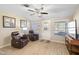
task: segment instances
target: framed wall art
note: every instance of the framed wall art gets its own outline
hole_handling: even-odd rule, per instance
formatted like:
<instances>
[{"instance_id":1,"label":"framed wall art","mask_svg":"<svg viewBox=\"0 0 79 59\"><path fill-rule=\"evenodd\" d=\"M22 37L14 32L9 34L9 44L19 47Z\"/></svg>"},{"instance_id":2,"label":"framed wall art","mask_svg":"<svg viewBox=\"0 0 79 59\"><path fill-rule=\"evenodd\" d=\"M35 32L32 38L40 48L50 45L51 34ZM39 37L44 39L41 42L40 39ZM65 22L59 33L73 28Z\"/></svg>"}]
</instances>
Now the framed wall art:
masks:
<instances>
[{"instance_id":1,"label":"framed wall art","mask_svg":"<svg viewBox=\"0 0 79 59\"><path fill-rule=\"evenodd\" d=\"M43 24L44 28L45 31L48 30L48 22L44 22L44 26Z\"/></svg>"},{"instance_id":2,"label":"framed wall art","mask_svg":"<svg viewBox=\"0 0 79 59\"><path fill-rule=\"evenodd\" d=\"M15 28L16 26L16 19L12 17L4 16L3 17L3 28Z\"/></svg>"},{"instance_id":3,"label":"framed wall art","mask_svg":"<svg viewBox=\"0 0 79 59\"><path fill-rule=\"evenodd\" d=\"M20 27L22 28L26 28L27 26L27 20L20 20Z\"/></svg>"}]
</instances>

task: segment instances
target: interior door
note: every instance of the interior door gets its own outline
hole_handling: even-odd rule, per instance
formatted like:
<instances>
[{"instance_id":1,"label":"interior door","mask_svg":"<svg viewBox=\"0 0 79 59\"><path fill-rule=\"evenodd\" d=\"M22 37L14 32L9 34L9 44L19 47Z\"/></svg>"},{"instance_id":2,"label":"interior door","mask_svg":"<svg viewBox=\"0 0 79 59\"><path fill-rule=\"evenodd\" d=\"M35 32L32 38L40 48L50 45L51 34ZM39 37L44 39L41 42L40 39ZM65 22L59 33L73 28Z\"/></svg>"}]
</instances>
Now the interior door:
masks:
<instances>
[{"instance_id":1,"label":"interior door","mask_svg":"<svg viewBox=\"0 0 79 59\"><path fill-rule=\"evenodd\" d=\"M46 20L42 21L42 29L41 27L42 31L42 39L50 40L51 38L51 21L49 20Z\"/></svg>"}]
</instances>

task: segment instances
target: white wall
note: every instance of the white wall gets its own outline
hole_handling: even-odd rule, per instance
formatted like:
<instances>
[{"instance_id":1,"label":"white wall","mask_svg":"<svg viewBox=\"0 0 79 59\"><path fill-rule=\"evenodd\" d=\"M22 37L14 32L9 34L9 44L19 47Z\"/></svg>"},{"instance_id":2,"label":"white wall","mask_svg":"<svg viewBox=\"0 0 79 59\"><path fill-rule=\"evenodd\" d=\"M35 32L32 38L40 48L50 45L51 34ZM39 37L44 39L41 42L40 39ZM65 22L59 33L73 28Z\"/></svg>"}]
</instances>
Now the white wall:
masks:
<instances>
[{"instance_id":1,"label":"white wall","mask_svg":"<svg viewBox=\"0 0 79 59\"><path fill-rule=\"evenodd\" d=\"M16 31L20 31L21 30L20 25L20 19L25 19L26 21L26 18L17 16L15 16L16 14L15 15L11 13L4 12L0 11L0 47L3 46L8 45L6 44L11 44L11 32ZM16 18L16 28L3 28L3 16L7 16ZM29 26L28 25L28 27L29 27Z\"/></svg>"},{"instance_id":2,"label":"white wall","mask_svg":"<svg viewBox=\"0 0 79 59\"><path fill-rule=\"evenodd\" d=\"M41 31L40 29L41 35L41 39L48 40L50 40L54 42L65 43L65 38L66 37L57 35L53 34L55 33L55 22L62 21L69 22L70 19L57 19L59 20L54 19L50 19L48 20L42 20L41 23ZM47 23L48 30L45 31L44 28L46 24L43 23Z\"/></svg>"},{"instance_id":3,"label":"white wall","mask_svg":"<svg viewBox=\"0 0 79 59\"><path fill-rule=\"evenodd\" d=\"M5 44L10 44L11 42L10 43L11 39L11 32L15 31L19 31L20 29L20 21L18 20L22 19L26 19L28 23L27 24L27 25L29 29L28 30L32 27L29 26L31 25L29 21L30 20L28 20L24 17L15 16L17 15L15 14L5 12L1 12L0 10L0 46L7 45ZM40 34L40 39L47 39L53 41L62 43L60 42L64 42L64 37L60 36L54 35L54 23L56 20L54 19L50 19L46 20L34 21L34 22L39 24L40 25L40 29L38 30ZM6 16L17 18L16 19L16 28L3 28L3 18L1 17ZM44 23L47 22L48 26L47 24L48 28L48 31L44 31L43 28L44 30ZM70 19L65 19L64 20L68 21ZM77 18L78 18L78 17L77 16ZM57 20L57 21L58 21L59 20ZM62 20L63 20L63 19L62 19Z\"/></svg>"},{"instance_id":4,"label":"white wall","mask_svg":"<svg viewBox=\"0 0 79 59\"><path fill-rule=\"evenodd\" d=\"M74 15L73 19L77 21L77 32L79 35L79 7Z\"/></svg>"},{"instance_id":5,"label":"white wall","mask_svg":"<svg viewBox=\"0 0 79 59\"><path fill-rule=\"evenodd\" d=\"M51 33L52 37L51 41L62 43L65 43L65 36L56 35L54 34L55 32L55 22L59 22L64 21L65 22L69 22L70 19L53 19L51 20L52 24L51 22L52 26L51 24L52 28Z\"/></svg>"}]
</instances>

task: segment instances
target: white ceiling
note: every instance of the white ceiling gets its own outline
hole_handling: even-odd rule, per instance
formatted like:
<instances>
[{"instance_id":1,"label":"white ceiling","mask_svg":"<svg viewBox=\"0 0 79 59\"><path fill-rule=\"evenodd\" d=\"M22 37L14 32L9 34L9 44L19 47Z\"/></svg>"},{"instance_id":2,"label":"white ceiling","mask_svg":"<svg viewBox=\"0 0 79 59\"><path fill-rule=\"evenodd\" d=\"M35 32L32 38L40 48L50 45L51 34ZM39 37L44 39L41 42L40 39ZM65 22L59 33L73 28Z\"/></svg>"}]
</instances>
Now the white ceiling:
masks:
<instances>
[{"instance_id":1,"label":"white ceiling","mask_svg":"<svg viewBox=\"0 0 79 59\"><path fill-rule=\"evenodd\" d=\"M74 14L77 9L78 7L79 9L79 5L77 4L45 4L44 7L45 9L44 10L48 12L48 15L43 15L43 17L38 17L38 15L36 14L31 16L30 14L33 13L26 10L29 9L23 6L24 5L16 4L0 4L0 11L5 11L13 13L17 14L16 15L25 17L30 20L38 20L43 19L56 18L62 18L66 17L71 16ZM40 4L31 4L30 8L40 8Z\"/></svg>"}]
</instances>

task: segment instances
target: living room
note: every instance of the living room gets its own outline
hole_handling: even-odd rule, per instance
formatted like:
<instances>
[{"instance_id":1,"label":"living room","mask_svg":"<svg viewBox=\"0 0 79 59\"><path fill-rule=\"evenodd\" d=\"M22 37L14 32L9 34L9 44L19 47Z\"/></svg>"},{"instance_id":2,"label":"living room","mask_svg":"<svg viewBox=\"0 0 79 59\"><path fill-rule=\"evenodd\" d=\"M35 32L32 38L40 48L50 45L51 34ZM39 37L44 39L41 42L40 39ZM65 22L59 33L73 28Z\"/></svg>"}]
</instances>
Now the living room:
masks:
<instances>
[{"instance_id":1,"label":"living room","mask_svg":"<svg viewBox=\"0 0 79 59\"><path fill-rule=\"evenodd\" d=\"M79 29L78 31L79 25L78 27L79 23L79 4L0 4L0 37L1 35L0 40L0 54L9 55L68 55L70 54L65 44L65 38L68 33L67 31L68 31L67 25L71 23L73 20L77 25L77 33L79 33ZM17 43L19 42L18 40L18 42L14 41L13 42L14 38L20 37L19 36L21 37L20 39L22 40L21 45ZM15 36L18 32L20 34L17 36ZM25 39L27 40L26 42L23 40L21 39ZM18 48L17 44L20 46ZM70 31L75 33L74 31ZM71 25L74 26L74 24ZM24 41L25 43L25 44L23 43ZM78 52L79 54L79 51L77 51ZM79 49L78 47L77 49Z\"/></svg>"}]
</instances>

